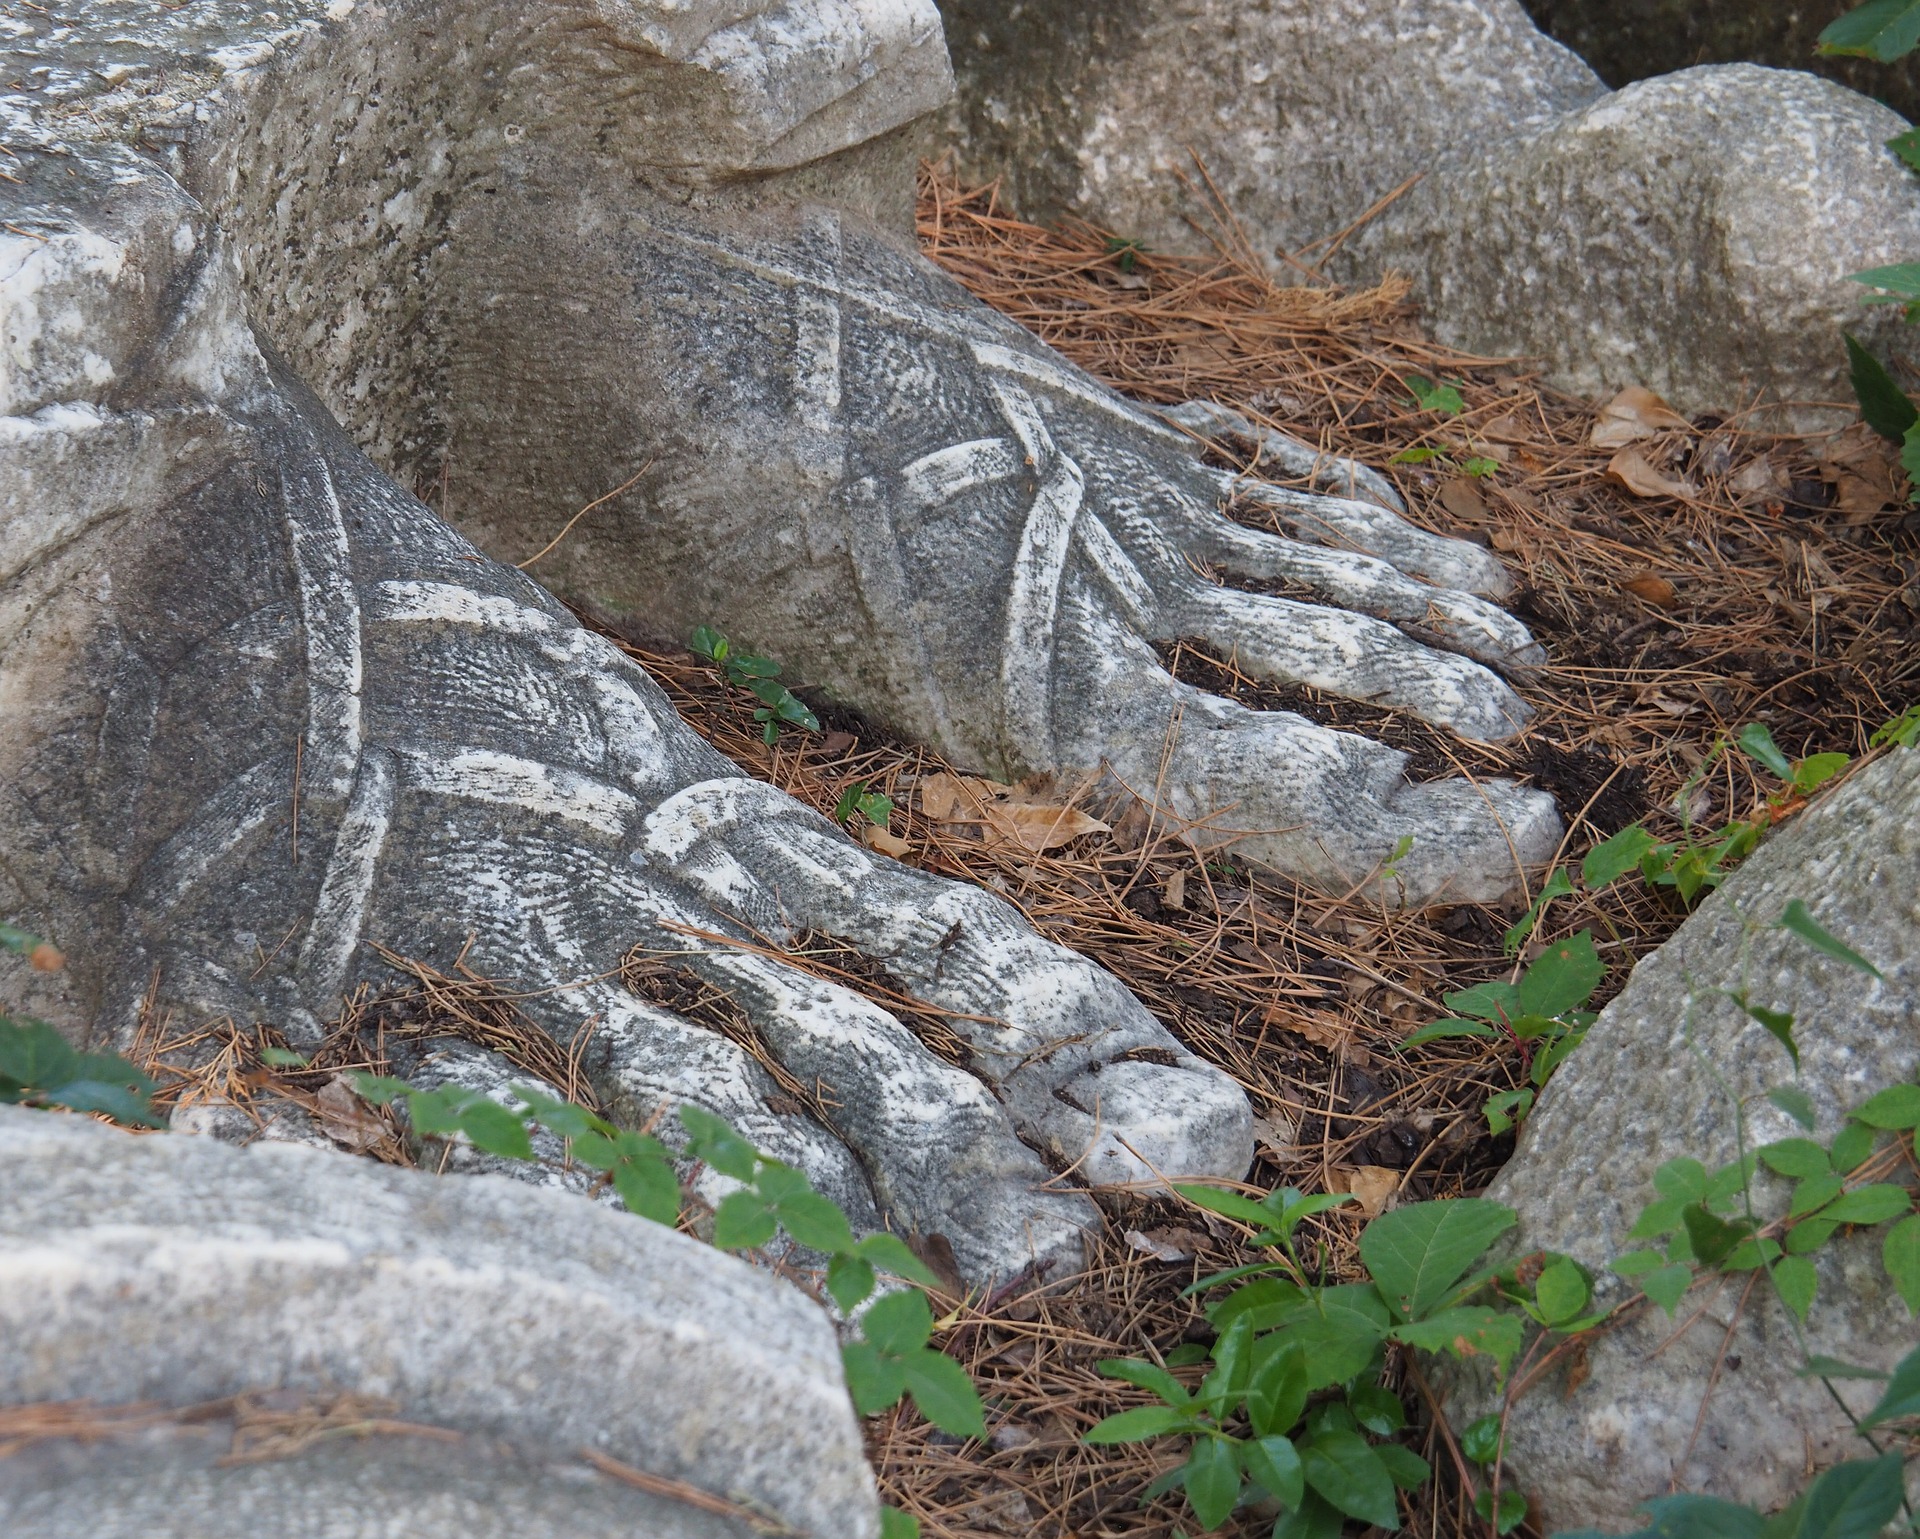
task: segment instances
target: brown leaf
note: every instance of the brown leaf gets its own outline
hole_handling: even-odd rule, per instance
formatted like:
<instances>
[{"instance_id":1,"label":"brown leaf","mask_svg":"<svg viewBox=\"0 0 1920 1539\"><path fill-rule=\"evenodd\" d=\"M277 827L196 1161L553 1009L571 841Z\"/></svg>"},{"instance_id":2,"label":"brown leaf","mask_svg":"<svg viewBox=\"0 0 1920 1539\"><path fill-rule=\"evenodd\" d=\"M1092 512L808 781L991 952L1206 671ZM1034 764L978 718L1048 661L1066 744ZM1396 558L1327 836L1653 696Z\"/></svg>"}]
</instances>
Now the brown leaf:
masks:
<instances>
[{"instance_id":1,"label":"brown leaf","mask_svg":"<svg viewBox=\"0 0 1920 1539\"><path fill-rule=\"evenodd\" d=\"M1645 498L1666 497L1688 500L1698 496L1697 489L1684 479L1678 480L1666 476L1652 466L1637 448L1624 448L1614 455L1607 468L1607 475L1636 495Z\"/></svg>"},{"instance_id":2,"label":"brown leaf","mask_svg":"<svg viewBox=\"0 0 1920 1539\"><path fill-rule=\"evenodd\" d=\"M1499 443L1520 444L1536 442L1537 438L1528 425L1512 413L1505 413L1495 417L1482 426L1479 431L1482 437Z\"/></svg>"},{"instance_id":3,"label":"brown leaf","mask_svg":"<svg viewBox=\"0 0 1920 1539\"><path fill-rule=\"evenodd\" d=\"M1344 1046L1349 1035L1349 1029L1336 1023L1338 1019L1300 1011L1284 1006L1271 1004L1263 1007L1262 1016L1267 1023L1300 1036L1311 1042L1337 1051Z\"/></svg>"},{"instance_id":4,"label":"brown leaf","mask_svg":"<svg viewBox=\"0 0 1920 1539\"><path fill-rule=\"evenodd\" d=\"M43 941L36 944L27 955L32 970L47 972L61 971L65 963L64 954L51 944Z\"/></svg>"},{"instance_id":5,"label":"brown leaf","mask_svg":"<svg viewBox=\"0 0 1920 1539\"><path fill-rule=\"evenodd\" d=\"M1665 610L1671 610L1678 607L1678 593L1673 583L1652 573L1643 573L1622 581L1620 585L1623 589L1653 606Z\"/></svg>"},{"instance_id":6,"label":"brown leaf","mask_svg":"<svg viewBox=\"0 0 1920 1539\"><path fill-rule=\"evenodd\" d=\"M1177 910L1183 910L1186 906L1186 870L1182 868L1174 871L1169 877L1164 887L1161 900L1166 907Z\"/></svg>"},{"instance_id":7,"label":"brown leaf","mask_svg":"<svg viewBox=\"0 0 1920 1539\"><path fill-rule=\"evenodd\" d=\"M1007 1486L992 1492L969 1505L965 1510L970 1524L993 1532L1011 1535L1029 1535L1033 1530L1036 1521L1024 1494Z\"/></svg>"},{"instance_id":8,"label":"brown leaf","mask_svg":"<svg viewBox=\"0 0 1920 1539\"><path fill-rule=\"evenodd\" d=\"M903 860L911 853L914 847L910 842L872 824L862 827L860 838L866 846L892 858Z\"/></svg>"},{"instance_id":9,"label":"brown leaf","mask_svg":"<svg viewBox=\"0 0 1920 1539\"><path fill-rule=\"evenodd\" d=\"M1109 831L1109 825L1051 797L1043 790L1027 786L1011 787L988 780L942 772L922 779L917 786L922 813L936 821L970 824L980 829L987 846L1008 845L1033 853L1043 853L1085 834Z\"/></svg>"},{"instance_id":10,"label":"brown leaf","mask_svg":"<svg viewBox=\"0 0 1920 1539\"><path fill-rule=\"evenodd\" d=\"M1163 1227L1144 1232L1131 1229L1125 1231L1124 1237L1129 1248L1149 1254L1161 1261L1171 1263L1191 1260L1201 1241L1201 1237L1188 1228Z\"/></svg>"},{"instance_id":11,"label":"brown leaf","mask_svg":"<svg viewBox=\"0 0 1920 1539\"><path fill-rule=\"evenodd\" d=\"M1353 1197L1362 1216L1369 1220L1379 1217L1386 1209L1399 1188L1400 1172L1388 1168L1375 1166L1363 1166L1350 1170L1333 1169L1328 1172L1328 1188L1343 1190Z\"/></svg>"},{"instance_id":12,"label":"brown leaf","mask_svg":"<svg viewBox=\"0 0 1920 1539\"><path fill-rule=\"evenodd\" d=\"M335 1075L316 1095L316 1109L323 1131L333 1142L354 1153L363 1153L387 1139L389 1130L385 1122L361 1102L350 1079L344 1075Z\"/></svg>"},{"instance_id":13,"label":"brown leaf","mask_svg":"<svg viewBox=\"0 0 1920 1539\"><path fill-rule=\"evenodd\" d=\"M1639 386L1629 386L1599 409L1589 442L1596 448L1615 449L1670 429L1688 429L1691 424L1654 393Z\"/></svg>"},{"instance_id":14,"label":"brown leaf","mask_svg":"<svg viewBox=\"0 0 1920 1539\"><path fill-rule=\"evenodd\" d=\"M1253 1117L1253 1129L1256 1147L1280 1159L1289 1158L1297 1152L1297 1129L1292 1120L1277 1111Z\"/></svg>"},{"instance_id":15,"label":"brown leaf","mask_svg":"<svg viewBox=\"0 0 1920 1539\"><path fill-rule=\"evenodd\" d=\"M1730 491L1743 503L1759 503L1771 498L1784 497L1790 488L1789 479L1784 469L1766 454L1761 454L1746 463L1729 477L1727 484Z\"/></svg>"},{"instance_id":16,"label":"brown leaf","mask_svg":"<svg viewBox=\"0 0 1920 1539\"><path fill-rule=\"evenodd\" d=\"M856 745L857 739L853 734L844 731L836 730L825 733L819 740L818 747L825 753L832 755L842 754Z\"/></svg>"},{"instance_id":17,"label":"brown leaf","mask_svg":"<svg viewBox=\"0 0 1920 1539\"><path fill-rule=\"evenodd\" d=\"M1453 478L1442 484L1439 491L1439 499L1448 512L1457 518L1472 522L1485 521L1490 517L1490 510L1474 479L1462 476Z\"/></svg>"}]
</instances>

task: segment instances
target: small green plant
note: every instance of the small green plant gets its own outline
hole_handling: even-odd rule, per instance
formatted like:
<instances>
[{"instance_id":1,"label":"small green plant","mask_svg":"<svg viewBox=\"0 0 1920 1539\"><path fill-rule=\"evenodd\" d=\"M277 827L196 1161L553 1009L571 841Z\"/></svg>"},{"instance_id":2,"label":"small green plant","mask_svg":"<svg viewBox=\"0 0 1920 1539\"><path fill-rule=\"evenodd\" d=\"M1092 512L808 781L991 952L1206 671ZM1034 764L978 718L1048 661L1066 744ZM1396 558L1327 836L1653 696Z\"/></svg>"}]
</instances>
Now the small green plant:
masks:
<instances>
[{"instance_id":1,"label":"small green plant","mask_svg":"<svg viewBox=\"0 0 1920 1539\"><path fill-rule=\"evenodd\" d=\"M1915 704L1877 729L1869 739L1869 747L1896 746L1911 749L1920 738L1920 704Z\"/></svg>"},{"instance_id":2,"label":"small green plant","mask_svg":"<svg viewBox=\"0 0 1920 1539\"><path fill-rule=\"evenodd\" d=\"M1492 1133L1504 1133L1525 1118L1551 1074L1580 1043L1596 1016L1585 1007L1606 972L1590 930L1585 930L1545 948L1514 984L1496 979L1445 995L1444 1002L1455 1014L1422 1027L1403 1042L1403 1050L1448 1037L1504 1038L1519 1047L1530 1085L1490 1096L1484 1109Z\"/></svg>"},{"instance_id":3,"label":"small green plant","mask_svg":"<svg viewBox=\"0 0 1920 1539\"><path fill-rule=\"evenodd\" d=\"M844 826L857 814L870 824L883 830L888 828L894 805L890 797L881 792L871 789L867 781L857 779L843 789L837 801L834 816L835 821Z\"/></svg>"},{"instance_id":4,"label":"small green plant","mask_svg":"<svg viewBox=\"0 0 1920 1539\"><path fill-rule=\"evenodd\" d=\"M79 1053L48 1022L0 1013L0 1103L98 1113L126 1126L164 1127L149 1101L157 1085L121 1055ZM54 971L64 965L64 957L46 941L12 926L0 924L0 947L27 958L37 970Z\"/></svg>"},{"instance_id":5,"label":"small green plant","mask_svg":"<svg viewBox=\"0 0 1920 1539\"><path fill-rule=\"evenodd\" d=\"M1442 469L1455 472L1477 479L1485 479L1495 474L1500 467L1499 462L1489 457L1476 455L1457 458L1449 451L1430 446L1416 446L1397 452L1388 463L1396 464L1416 464L1431 463Z\"/></svg>"},{"instance_id":6,"label":"small green plant","mask_svg":"<svg viewBox=\"0 0 1920 1539\"><path fill-rule=\"evenodd\" d=\"M1139 257L1150 249L1138 239L1115 236L1108 236L1106 240L1106 250L1113 258L1118 269L1125 274L1132 274L1136 269Z\"/></svg>"},{"instance_id":7,"label":"small green plant","mask_svg":"<svg viewBox=\"0 0 1920 1539\"><path fill-rule=\"evenodd\" d=\"M1459 415L1464 409L1464 401L1460 391L1461 381L1437 383L1419 375L1406 376L1405 383L1412 395L1414 404L1422 411L1435 412L1449 417Z\"/></svg>"},{"instance_id":8,"label":"small green plant","mask_svg":"<svg viewBox=\"0 0 1920 1539\"><path fill-rule=\"evenodd\" d=\"M820 725L815 713L778 681L780 665L764 656L737 653L726 636L705 625L696 629L689 643L691 652L713 663L733 686L750 691L761 703L752 715L762 726L763 739L769 746L776 742L783 723L818 732Z\"/></svg>"},{"instance_id":9,"label":"small green plant","mask_svg":"<svg viewBox=\"0 0 1920 1539\"><path fill-rule=\"evenodd\" d=\"M898 1236L881 1232L857 1240L843 1211L796 1169L759 1153L723 1120L692 1104L677 1109L687 1143L678 1155L652 1133L622 1129L584 1108L519 1084L509 1088L510 1105L457 1085L421 1090L402 1080L363 1074L354 1077L360 1095L374 1106L404 1101L416 1134L445 1139L463 1137L479 1150L508 1158L535 1160L530 1130L537 1125L565 1140L572 1159L600 1172L632 1213L671 1226L678 1222L685 1197L675 1159L699 1161L738 1184L712 1211L712 1243L720 1249L756 1251L784 1231L794 1244L827 1258L824 1291L844 1317L859 1315L862 1337L843 1346L843 1364L853 1402L862 1415L876 1414L909 1395L930 1424L956 1436L985 1437L982 1402L964 1369L927 1344L934 1322L925 1294L909 1288L873 1296L883 1273L930 1288L938 1281ZM907 1535L903 1513L888 1532Z\"/></svg>"}]
</instances>

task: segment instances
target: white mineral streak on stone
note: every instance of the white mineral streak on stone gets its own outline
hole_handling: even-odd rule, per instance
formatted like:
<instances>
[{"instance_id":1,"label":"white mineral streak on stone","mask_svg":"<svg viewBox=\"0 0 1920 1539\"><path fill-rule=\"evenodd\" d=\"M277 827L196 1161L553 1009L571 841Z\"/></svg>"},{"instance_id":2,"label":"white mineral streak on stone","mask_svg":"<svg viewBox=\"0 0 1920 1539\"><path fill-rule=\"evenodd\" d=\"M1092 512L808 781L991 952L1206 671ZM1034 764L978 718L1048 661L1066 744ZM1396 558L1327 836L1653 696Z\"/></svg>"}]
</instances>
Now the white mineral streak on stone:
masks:
<instances>
[{"instance_id":1,"label":"white mineral streak on stone","mask_svg":"<svg viewBox=\"0 0 1920 1539\"><path fill-rule=\"evenodd\" d=\"M1206 437L1243 439L1255 447L1255 470L1263 468L1259 462L1268 461L1285 476L1309 480L1317 489L1341 496L1374 501L1393 513L1405 515L1405 504L1389 480L1356 460L1329 454L1288 435L1255 423L1239 412L1210 401L1193 401L1174 406L1157 408L1159 416Z\"/></svg>"},{"instance_id":2,"label":"white mineral streak on stone","mask_svg":"<svg viewBox=\"0 0 1920 1539\"><path fill-rule=\"evenodd\" d=\"M212 874L216 866L254 834L269 818L277 815L291 790L292 753L260 762L225 784L186 825L160 845L140 870L138 888L142 903L163 917Z\"/></svg>"},{"instance_id":3,"label":"white mineral streak on stone","mask_svg":"<svg viewBox=\"0 0 1920 1539\"><path fill-rule=\"evenodd\" d=\"M95 350L94 318L81 301L90 280L111 287L126 275L126 251L119 243L91 230L66 228L47 233L0 232L0 376L0 412L12 417L64 398L86 398L116 378L112 363Z\"/></svg>"},{"instance_id":4,"label":"white mineral streak on stone","mask_svg":"<svg viewBox=\"0 0 1920 1539\"><path fill-rule=\"evenodd\" d=\"M933 509L966 492L1019 474L1025 463L1013 443L1003 438L975 440L936 450L908 463L900 472L904 494L913 502Z\"/></svg>"},{"instance_id":5,"label":"white mineral streak on stone","mask_svg":"<svg viewBox=\"0 0 1920 1539\"><path fill-rule=\"evenodd\" d=\"M517 807L540 817L557 818L577 823L611 837L620 837L638 816L639 804L628 794L581 774L496 750L468 747L442 752L401 750L407 789Z\"/></svg>"},{"instance_id":6,"label":"white mineral streak on stone","mask_svg":"<svg viewBox=\"0 0 1920 1539\"><path fill-rule=\"evenodd\" d=\"M303 471L282 472L281 499L298 586L307 656L308 720L302 770L316 789L342 797L350 794L360 761L362 661L359 599L352 572L352 558L337 492L324 460L314 456Z\"/></svg>"},{"instance_id":7,"label":"white mineral streak on stone","mask_svg":"<svg viewBox=\"0 0 1920 1539\"><path fill-rule=\"evenodd\" d=\"M368 905L389 831L395 796L394 771L389 753L377 747L362 756L351 798L335 835L332 852L301 950L301 965L309 974L312 992L323 1002L339 998L347 986L349 965L360 942Z\"/></svg>"}]
</instances>

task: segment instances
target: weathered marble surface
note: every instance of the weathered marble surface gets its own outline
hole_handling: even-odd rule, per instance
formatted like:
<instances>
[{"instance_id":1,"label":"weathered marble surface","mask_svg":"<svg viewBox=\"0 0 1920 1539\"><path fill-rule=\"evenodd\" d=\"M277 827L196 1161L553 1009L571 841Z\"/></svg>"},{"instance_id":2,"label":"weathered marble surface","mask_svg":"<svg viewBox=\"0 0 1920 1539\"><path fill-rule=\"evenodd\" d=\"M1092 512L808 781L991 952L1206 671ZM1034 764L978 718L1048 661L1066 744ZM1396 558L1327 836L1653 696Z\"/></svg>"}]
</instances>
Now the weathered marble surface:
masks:
<instances>
[{"instance_id":1,"label":"weathered marble surface","mask_svg":"<svg viewBox=\"0 0 1920 1539\"><path fill-rule=\"evenodd\" d=\"M1820 800L1767 843L1659 950L1645 959L1551 1083L1490 1195L1520 1210L1519 1244L1569 1253L1593 1270L1604 1302L1627 1294L1605 1264L1636 1246L1624 1237L1654 1193L1652 1171L1682 1154L1715 1168L1736 1158L1735 1120L1727 1094L1688 1044L1688 1035L1747 1108L1749 1147L1803 1132L1761 1095L1794 1077L1786 1052L1719 991L1745 987L1754 1003L1792 1012L1803 1061L1799 1085L1813 1098L1822 1142L1838 1130L1843 1112L1920 1068L1920 751L1899 748ZM1788 1317L1761 1282L1726 1338L1742 1288L1738 1279L1710 1294L1704 1286L1686 1297L1680 1320L1706 1305L1705 1316L1668 1346L1675 1322L1654 1308L1592 1344L1589 1378L1568 1397L1552 1382L1517 1403L1509 1423L1509 1453L1522 1483L1552 1527L1627 1527L1636 1502L1677 1486L1776 1508L1801 1490L1807 1465L1869 1455L1818 1382L1794 1376L1802 1357ZM1818 1256L1819 1286L1807 1327L1807 1350L1885 1371L1920 1343L1920 1329L1880 1266L1880 1228L1832 1241ZM1746 922L1769 927L1797 897L1827 929L1879 967L1885 981L1873 980L1776 929L1743 938ZM1835 1381L1861 1414L1880 1394L1872 1382ZM1723 1346L1726 1354L1689 1459L1696 1417ZM1767 1203L1783 1189L1763 1177Z\"/></svg>"},{"instance_id":2,"label":"weathered marble surface","mask_svg":"<svg viewBox=\"0 0 1920 1539\"><path fill-rule=\"evenodd\" d=\"M1588 396L1639 383L1690 411L1746 409L1760 393L1785 401L1849 401L1841 326L1891 345L1898 316L1864 306L1847 273L1908 258L1920 247L1920 195L1884 141L1907 125L1870 99L1798 72L1729 65L1689 70L1612 93L1577 57L1539 32L1514 0L1129 0L1096 8L1021 4L1018 0L941 0L960 89L948 130L970 172L1005 177L1010 203L1031 217L1072 209L1163 249L1206 249L1185 217L1202 209L1186 184L1197 152L1258 249L1324 257L1328 242L1387 196L1399 194L1364 230L1340 243L1327 271L1354 280L1394 267L1409 274L1437 334L1470 350L1538 355L1555 384Z\"/></svg>"},{"instance_id":3,"label":"weathered marble surface","mask_svg":"<svg viewBox=\"0 0 1920 1539\"><path fill-rule=\"evenodd\" d=\"M709 1539L741 1530L592 1477L579 1462L582 1448L761 1511L805 1533L867 1539L878 1531L877 1500L828 1317L795 1289L662 1225L492 1176L452 1181L284 1144L238 1150L207 1137L131 1135L79 1117L0 1107L0 1162L9 1192L0 1220L0 1406L71 1400L184 1407L258 1390L345 1392L395 1401L397 1418L466 1435L458 1444L383 1435L372 1447L286 1463L214 1469L206 1441L160 1434L91 1451L58 1444L0 1463L0 1526L10 1535L297 1533L343 1539L381 1535L585 1531ZM438 1524L484 1504L497 1510L479 1530ZM513 1512L535 1512L531 1531L501 1526ZM487 1456L488 1439L509 1439L518 1455Z\"/></svg>"}]
</instances>

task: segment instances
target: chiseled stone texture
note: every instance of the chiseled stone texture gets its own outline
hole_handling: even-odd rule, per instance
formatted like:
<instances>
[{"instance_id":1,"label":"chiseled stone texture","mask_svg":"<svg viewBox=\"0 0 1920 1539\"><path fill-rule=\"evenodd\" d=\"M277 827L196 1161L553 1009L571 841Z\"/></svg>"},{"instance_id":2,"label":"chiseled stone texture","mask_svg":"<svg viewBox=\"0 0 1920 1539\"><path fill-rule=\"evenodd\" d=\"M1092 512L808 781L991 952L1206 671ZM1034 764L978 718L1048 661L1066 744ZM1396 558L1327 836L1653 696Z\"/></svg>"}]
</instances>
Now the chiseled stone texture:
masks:
<instances>
[{"instance_id":1,"label":"chiseled stone texture","mask_svg":"<svg viewBox=\"0 0 1920 1539\"><path fill-rule=\"evenodd\" d=\"M1558 385L1587 395L1634 382L1658 390L1685 410L1746 408L1760 391L1787 401L1847 401L1839 326L1885 339L1896 335L1897 315L1865 308L1845 274L1920 251L1920 188L1883 142L1906 125L1869 99L1802 73L1732 65L1691 70L1612 93L1577 57L1539 32L1513 0L1137 0L1096 8L1029 5L1017 0L940 0L960 93L948 127L970 173L1003 176L1012 206L1032 217L1073 210L1166 250L1206 249L1187 216L1201 212L1190 186L1196 152L1259 250L1300 251L1337 234L1412 177L1421 179L1332 257L1329 273L1353 281L1396 267L1411 274L1436 333L1459 346L1540 356Z\"/></svg>"},{"instance_id":2,"label":"chiseled stone texture","mask_svg":"<svg viewBox=\"0 0 1920 1539\"><path fill-rule=\"evenodd\" d=\"M396 1400L405 1419L514 1443L536 1457L569 1458L584 1448L762 1510L821 1539L877 1533L877 1500L828 1317L798 1292L738 1261L657 1224L494 1176L447 1180L284 1144L242 1150L185 1134L137 1137L76 1117L0 1107L0 1163L9 1193L0 1220L0 1405L75 1399L188 1405L267 1387L357 1392ZM0 1514L41 1512L32 1465L16 1479L0 1461ZM160 1453L184 1495L219 1495L224 1480ZM423 1486L472 1487L451 1462ZM328 1477L337 1488L385 1477L341 1468ZM104 1477L89 1502L120 1487ZM315 1527L317 1534L388 1532Z\"/></svg>"},{"instance_id":3,"label":"chiseled stone texture","mask_svg":"<svg viewBox=\"0 0 1920 1539\"><path fill-rule=\"evenodd\" d=\"M1822 1141L1838 1130L1842 1113L1920 1066L1920 751L1898 748L1819 801L1766 844L1655 953L1645 959L1550 1085L1491 1195L1520 1211L1519 1244L1571 1254L1594 1272L1603 1303L1626 1294L1605 1264L1634 1246L1623 1238L1653 1194L1652 1171L1685 1154L1716 1168L1737 1156L1731 1103L1689 1044L1688 1035L1747 1106L1750 1146L1802 1133L1761 1094L1793 1078L1786 1053L1718 991L1745 987L1754 1003L1791 1011ZM1689 1293L1679 1319L1707 1304L1706 1315L1664 1350L1675 1323L1653 1308L1591 1345L1591 1377L1568 1397L1550 1382L1517 1403L1509 1423L1509 1458L1551 1527L1627 1526L1637 1501L1679 1486L1774 1508L1800 1490L1806 1466L1867 1454L1818 1382L1793 1376L1802 1359L1787 1316L1762 1283L1749 1297L1730 1342L1724 1336L1742 1285ZM1808 1350L1885 1370L1920 1342L1920 1331L1879 1262L1880 1230L1866 1230L1832 1243L1819 1254L1820 1287L1807 1324ZM1743 936L1746 922L1767 926L1797 897L1828 930L1880 967L1879 983L1776 929ZM1682 1464L1722 1343L1727 1354L1691 1453ZM1836 1381L1858 1413L1878 1398L1874 1383ZM1490 1407L1469 1403L1455 1411L1460 1422ZM1760 1188L1776 1211L1779 1187Z\"/></svg>"}]
</instances>

